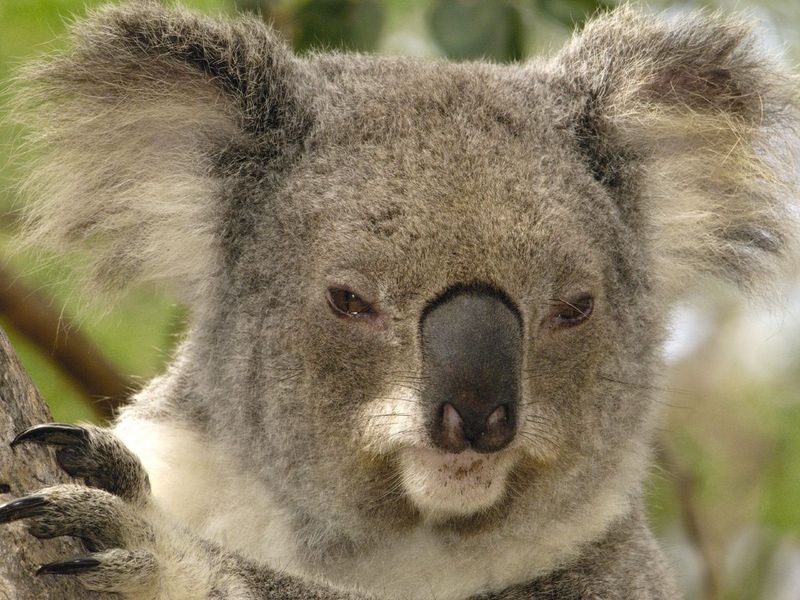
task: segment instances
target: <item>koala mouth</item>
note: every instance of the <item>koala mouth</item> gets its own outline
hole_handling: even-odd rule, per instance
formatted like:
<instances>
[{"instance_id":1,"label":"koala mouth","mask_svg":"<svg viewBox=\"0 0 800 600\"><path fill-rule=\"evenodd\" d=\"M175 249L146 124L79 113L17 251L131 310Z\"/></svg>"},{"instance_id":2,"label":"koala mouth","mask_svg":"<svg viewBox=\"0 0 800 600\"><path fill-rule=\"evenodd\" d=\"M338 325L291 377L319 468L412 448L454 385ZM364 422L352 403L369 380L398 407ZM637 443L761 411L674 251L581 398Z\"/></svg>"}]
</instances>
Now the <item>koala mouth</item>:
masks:
<instances>
[{"instance_id":1,"label":"koala mouth","mask_svg":"<svg viewBox=\"0 0 800 600\"><path fill-rule=\"evenodd\" d=\"M494 506L504 496L508 476L516 461L516 452L505 451L489 454L483 454L468 450L456 454L434 449L415 447L407 447L399 451L399 464L404 490L416 507L427 517L432 519L471 515Z\"/></svg>"}]
</instances>

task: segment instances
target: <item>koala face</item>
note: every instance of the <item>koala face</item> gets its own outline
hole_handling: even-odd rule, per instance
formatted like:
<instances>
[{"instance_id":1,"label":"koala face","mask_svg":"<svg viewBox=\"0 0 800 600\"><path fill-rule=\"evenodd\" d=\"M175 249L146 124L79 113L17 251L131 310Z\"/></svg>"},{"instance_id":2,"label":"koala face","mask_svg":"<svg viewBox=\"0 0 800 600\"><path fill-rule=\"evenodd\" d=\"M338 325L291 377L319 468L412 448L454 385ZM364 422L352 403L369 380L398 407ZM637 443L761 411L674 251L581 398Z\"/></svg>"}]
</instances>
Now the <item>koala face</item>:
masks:
<instances>
[{"instance_id":1,"label":"koala face","mask_svg":"<svg viewBox=\"0 0 800 600\"><path fill-rule=\"evenodd\" d=\"M641 471L630 472L631 459L643 464L651 400L637 385L657 356L661 312L649 310L654 298L641 292L649 283L646 258L633 244L610 191L595 179L553 111L552 90L544 85L518 90L520 78L537 78L519 68L459 66L373 59L372 72L338 73L332 84L346 88L329 122L324 120L308 143L321 149L299 159L241 262L243 283L270 282L268 287L254 290L236 331L252 329L252 314L263 313L264 324L237 346L277 348L292 364L275 369L274 358L258 353L238 372L258 375L237 387L255 392L251 405L261 423L283 423L280 435L249 428L245 448L266 444L267 479L287 485L286 497L307 499L309 515L329 513L330 523L360 521L372 531L387 526L407 528L423 519L444 523L466 521L486 527L508 520L508 511L542 515L591 497L623 463L628 477L639 478ZM302 464L303 480L277 477L272 468L293 470ZM320 507L318 497L295 486L331 490ZM279 386L287 369L299 376ZM287 293L275 297L276 281ZM291 259L277 264L275 252ZM418 119L425 127L402 126Z\"/></svg>"},{"instance_id":2,"label":"koala face","mask_svg":"<svg viewBox=\"0 0 800 600\"><path fill-rule=\"evenodd\" d=\"M484 545L509 538L538 542L540 553L555 555L593 539L638 501L655 403L653 392L668 305L689 279L712 274L752 291L773 276L790 252L795 221L797 104L793 79L755 48L746 24L702 15L671 22L625 9L596 19L555 56L522 65L463 64L330 54L296 58L257 21L216 22L149 4L105 9L75 30L75 52L30 70L27 97L32 123L48 143L28 187L36 197L27 228L33 240L62 246L100 237L94 273L106 285L156 279L176 284L194 308L194 319L164 405L232 451L239 468L268 484L301 538L348 550L424 524L449 537L480 539Z\"/></svg>"}]
</instances>

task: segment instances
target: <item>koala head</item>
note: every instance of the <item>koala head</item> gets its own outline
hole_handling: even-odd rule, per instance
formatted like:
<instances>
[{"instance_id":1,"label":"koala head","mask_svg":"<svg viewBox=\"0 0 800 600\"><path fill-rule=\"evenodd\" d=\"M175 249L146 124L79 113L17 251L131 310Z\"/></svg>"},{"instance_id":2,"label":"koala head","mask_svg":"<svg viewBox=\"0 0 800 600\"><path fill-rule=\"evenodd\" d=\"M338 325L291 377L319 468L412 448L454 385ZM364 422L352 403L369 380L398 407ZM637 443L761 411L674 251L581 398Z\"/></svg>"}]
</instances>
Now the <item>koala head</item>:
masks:
<instances>
[{"instance_id":1,"label":"koala head","mask_svg":"<svg viewBox=\"0 0 800 600\"><path fill-rule=\"evenodd\" d=\"M596 19L554 56L514 66L325 53L297 58L264 26L253 20L213 21L146 3L102 10L75 27L73 51L30 70L24 100L43 151L27 187L36 198L28 222L31 239L61 248L93 240L96 280L115 287L136 280L167 280L194 308L194 318L175 370L176 385L163 406L230 447L240 463L270 485L294 516L298 531L354 544L426 523L450 535L550 536L553 549L596 534L636 502L647 459L665 317L677 291L702 275L716 276L757 292L790 253L797 166L797 97L793 79L756 47L744 22L697 15L669 21L623 9Z\"/></svg>"}]
</instances>

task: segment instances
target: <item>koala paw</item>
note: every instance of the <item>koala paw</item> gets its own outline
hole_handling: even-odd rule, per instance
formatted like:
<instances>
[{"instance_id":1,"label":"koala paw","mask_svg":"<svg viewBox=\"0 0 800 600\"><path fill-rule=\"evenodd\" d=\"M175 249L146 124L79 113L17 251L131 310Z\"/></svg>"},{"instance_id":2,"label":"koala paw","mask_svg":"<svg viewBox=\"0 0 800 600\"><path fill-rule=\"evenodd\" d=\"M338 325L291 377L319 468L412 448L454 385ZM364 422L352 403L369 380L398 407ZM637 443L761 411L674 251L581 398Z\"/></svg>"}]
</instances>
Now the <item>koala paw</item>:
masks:
<instances>
[{"instance_id":1,"label":"koala paw","mask_svg":"<svg viewBox=\"0 0 800 600\"><path fill-rule=\"evenodd\" d=\"M142 586L149 587L154 584L158 569L156 558L149 549L153 547L154 535L147 522L137 516L136 511L122 499L105 491L71 484L64 484L43 489L32 495L17 499L0 506L0 524L26 519L29 533L40 539L68 536L80 538L90 553L86 556L43 565L37 574L78 575L85 588L100 591L125 592Z\"/></svg>"},{"instance_id":2,"label":"koala paw","mask_svg":"<svg viewBox=\"0 0 800 600\"><path fill-rule=\"evenodd\" d=\"M92 426L81 427L67 424L51 423L31 427L17 436L10 445L14 447L25 442L57 447L56 458L59 465L66 473L74 477L83 479L88 486L98 488L131 502L142 502L150 495L150 486L148 477L138 458L113 435L110 431Z\"/></svg>"},{"instance_id":3,"label":"koala paw","mask_svg":"<svg viewBox=\"0 0 800 600\"><path fill-rule=\"evenodd\" d=\"M0 525L24 519L31 534L41 540L67 535L81 539L89 554L41 566L36 574L68 575L77 576L83 586L90 590L122 593L127 598L165 598L159 576L163 568L159 557L172 549L171 532L150 500L147 474L136 457L108 431L93 427L79 427L61 424L47 424L31 428L20 434L11 444L36 443L56 447L56 458L62 469L72 476L82 478L89 487L75 484L56 485L4 504L0 508Z\"/></svg>"}]
</instances>

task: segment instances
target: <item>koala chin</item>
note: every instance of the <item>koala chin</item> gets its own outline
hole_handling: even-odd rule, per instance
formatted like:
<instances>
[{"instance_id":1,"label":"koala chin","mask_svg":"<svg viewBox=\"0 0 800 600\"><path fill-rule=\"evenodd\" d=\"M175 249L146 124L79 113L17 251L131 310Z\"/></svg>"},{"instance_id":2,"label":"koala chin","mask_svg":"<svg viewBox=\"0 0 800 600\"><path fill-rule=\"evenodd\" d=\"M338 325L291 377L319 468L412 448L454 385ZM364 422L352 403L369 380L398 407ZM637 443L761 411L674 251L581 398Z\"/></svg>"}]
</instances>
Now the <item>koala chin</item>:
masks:
<instances>
[{"instance_id":1,"label":"koala chin","mask_svg":"<svg viewBox=\"0 0 800 600\"><path fill-rule=\"evenodd\" d=\"M138 600L198 598L358 600L526 600L535 599L672 600L678 597L669 568L646 522L641 494L658 412L657 383L670 308L685 289L707 277L725 280L752 294L763 293L795 258L799 161L797 78L761 49L747 20L714 13L667 17L624 7L595 18L557 53L519 65L325 53L295 56L270 28L254 18L211 19L149 1L98 9L71 27L70 50L29 67L19 80L19 115L33 133L25 234L29 243L65 250L91 243L93 284L105 289L152 281L170 287L192 309L188 330L171 366L124 407L112 429L46 424L21 433L14 443L54 444L61 467L87 484L54 486L0 507L0 523L26 519L37 537L76 536L86 541L86 557L45 565L42 572L79 578L84 587Z\"/></svg>"},{"instance_id":2,"label":"koala chin","mask_svg":"<svg viewBox=\"0 0 800 600\"><path fill-rule=\"evenodd\" d=\"M413 503L426 515L433 519L469 515L489 508L496 504L504 494L509 473L514 463L514 454L484 455L470 451L454 454L432 449L410 448L400 451L399 460L404 489Z\"/></svg>"},{"instance_id":3,"label":"koala chin","mask_svg":"<svg viewBox=\"0 0 800 600\"><path fill-rule=\"evenodd\" d=\"M407 436L405 444L399 443L398 435L404 428L414 432L416 420L408 413L412 406L419 404L419 399L399 388L390 393L389 397L398 400L385 402L378 400L370 404L362 417L366 446L374 448L387 447L382 442L395 438L395 442L389 446L395 454L402 489L419 512L432 520L442 520L452 516L466 516L492 507L502 498L506 490L508 475L517 460L516 451L508 449L492 453L478 453L470 448L456 453L425 444L425 440Z\"/></svg>"}]
</instances>

